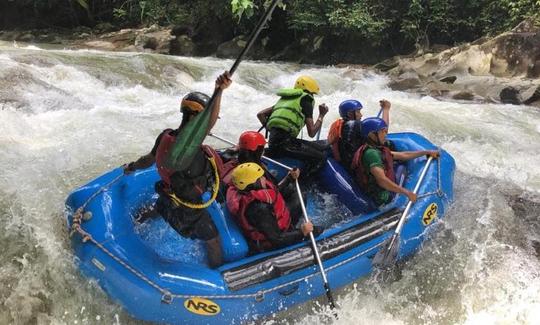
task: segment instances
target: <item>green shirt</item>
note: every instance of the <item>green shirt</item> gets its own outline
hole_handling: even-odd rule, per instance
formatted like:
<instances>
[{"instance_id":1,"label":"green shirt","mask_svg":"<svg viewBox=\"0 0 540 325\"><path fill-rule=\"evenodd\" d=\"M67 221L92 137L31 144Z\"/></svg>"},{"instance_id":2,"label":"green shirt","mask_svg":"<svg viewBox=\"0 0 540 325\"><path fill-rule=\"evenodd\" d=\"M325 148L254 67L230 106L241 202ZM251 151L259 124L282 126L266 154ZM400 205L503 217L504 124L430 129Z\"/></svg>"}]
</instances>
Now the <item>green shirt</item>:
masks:
<instances>
[{"instance_id":1,"label":"green shirt","mask_svg":"<svg viewBox=\"0 0 540 325\"><path fill-rule=\"evenodd\" d=\"M367 194L372 198L376 205L380 206L387 203L391 200L390 192L382 188L378 185L374 176L371 172L371 167L381 167L384 171L384 165L382 157L382 153L379 149L370 147L365 150L362 158L362 162L364 169L367 173L368 179L368 187L366 190Z\"/></svg>"}]
</instances>

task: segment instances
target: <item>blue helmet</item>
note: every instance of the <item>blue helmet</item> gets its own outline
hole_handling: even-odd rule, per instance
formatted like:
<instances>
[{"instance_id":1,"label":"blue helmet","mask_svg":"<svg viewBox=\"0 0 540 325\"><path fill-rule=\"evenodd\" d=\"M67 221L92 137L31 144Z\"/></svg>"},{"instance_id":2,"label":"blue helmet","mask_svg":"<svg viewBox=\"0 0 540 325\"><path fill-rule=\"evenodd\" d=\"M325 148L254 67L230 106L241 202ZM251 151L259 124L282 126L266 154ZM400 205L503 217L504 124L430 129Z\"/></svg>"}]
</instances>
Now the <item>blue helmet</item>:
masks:
<instances>
[{"instance_id":1,"label":"blue helmet","mask_svg":"<svg viewBox=\"0 0 540 325\"><path fill-rule=\"evenodd\" d=\"M352 100L346 100L342 102L339 106L339 113L342 119L348 119L347 113L351 112L358 110L361 110L363 107L360 101L354 100L350 99Z\"/></svg>"},{"instance_id":2,"label":"blue helmet","mask_svg":"<svg viewBox=\"0 0 540 325\"><path fill-rule=\"evenodd\" d=\"M384 129L387 129L388 127L386 123L383 119L375 117L369 117L371 118L367 118L362 121L362 136L367 139L368 134L372 132L377 132Z\"/></svg>"}]
</instances>

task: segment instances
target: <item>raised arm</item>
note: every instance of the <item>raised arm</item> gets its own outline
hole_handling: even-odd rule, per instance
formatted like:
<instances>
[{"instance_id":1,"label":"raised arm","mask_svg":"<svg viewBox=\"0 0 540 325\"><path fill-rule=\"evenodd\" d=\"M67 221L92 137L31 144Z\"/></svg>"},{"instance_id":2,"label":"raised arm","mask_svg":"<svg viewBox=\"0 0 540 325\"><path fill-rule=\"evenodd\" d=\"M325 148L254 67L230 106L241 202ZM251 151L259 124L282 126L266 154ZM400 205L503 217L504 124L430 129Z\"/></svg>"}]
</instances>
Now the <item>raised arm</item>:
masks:
<instances>
[{"instance_id":1,"label":"raised arm","mask_svg":"<svg viewBox=\"0 0 540 325\"><path fill-rule=\"evenodd\" d=\"M217 92L216 97L213 104L213 107L209 108L211 111L210 119L208 127L208 134L214 126L219 116L222 96L222 91L229 87L232 82L229 74L226 70L224 73L219 76L216 80L215 85Z\"/></svg>"},{"instance_id":2,"label":"raised arm","mask_svg":"<svg viewBox=\"0 0 540 325\"><path fill-rule=\"evenodd\" d=\"M312 118L306 118L305 121L306 126L308 134L311 137L315 137L316 135L319 131L321 129L324 117L327 113L329 109L326 105L327 104L322 104L320 105L319 106L319 114L318 118L315 123L314 123Z\"/></svg>"},{"instance_id":3,"label":"raised arm","mask_svg":"<svg viewBox=\"0 0 540 325\"><path fill-rule=\"evenodd\" d=\"M382 111L382 118L385 122L387 125L389 129L390 126L390 110L391 104L388 100L384 99L379 101Z\"/></svg>"}]
</instances>

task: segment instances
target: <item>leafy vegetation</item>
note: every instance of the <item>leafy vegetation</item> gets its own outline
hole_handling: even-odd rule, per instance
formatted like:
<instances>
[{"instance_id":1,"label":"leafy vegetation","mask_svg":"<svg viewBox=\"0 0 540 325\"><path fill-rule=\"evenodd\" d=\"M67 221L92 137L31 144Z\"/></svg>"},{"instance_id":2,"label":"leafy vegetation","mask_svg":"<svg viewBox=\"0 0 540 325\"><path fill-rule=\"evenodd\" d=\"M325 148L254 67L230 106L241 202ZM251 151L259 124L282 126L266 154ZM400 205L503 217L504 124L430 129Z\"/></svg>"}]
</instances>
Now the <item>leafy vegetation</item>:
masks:
<instances>
[{"instance_id":1,"label":"leafy vegetation","mask_svg":"<svg viewBox=\"0 0 540 325\"><path fill-rule=\"evenodd\" d=\"M508 30L527 17L540 22L540 0L374 0L288 0L283 2L273 16L270 29L266 30L265 35L276 50L293 43L316 38L323 39L320 51L345 52L364 52L371 55L401 53L428 47L434 44L444 44L451 45ZM236 35L249 33L255 24L261 12L270 4L271 0L19 0L0 3L0 28L19 27L47 27L56 26L73 27L81 25L93 26L101 22L109 22L119 27L155 24L189 26L199 38L215 38L217 42L230 39Z\"/></svg>"}]
</instances>

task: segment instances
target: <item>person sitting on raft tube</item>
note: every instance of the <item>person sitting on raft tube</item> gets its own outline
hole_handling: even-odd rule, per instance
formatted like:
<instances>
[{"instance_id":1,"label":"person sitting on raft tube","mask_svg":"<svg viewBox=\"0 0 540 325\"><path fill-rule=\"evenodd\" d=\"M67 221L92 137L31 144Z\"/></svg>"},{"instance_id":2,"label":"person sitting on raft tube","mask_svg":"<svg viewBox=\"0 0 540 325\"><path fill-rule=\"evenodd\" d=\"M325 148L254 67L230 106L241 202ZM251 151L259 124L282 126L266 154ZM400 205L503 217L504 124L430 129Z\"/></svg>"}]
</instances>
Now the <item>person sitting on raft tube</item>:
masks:
<instances>
[{"instance_id":1,"label":"person sitting on raft tube","mask_svg":"<svg viewBox=\"0 0 540 325\"><path fill-rule=\"evenodd\" d=\"M392 151L385 145L386 137L388 131L388 127L385 121L379 118L367 118L362 123L362 134L366 139L366 144L362 145L356 152L352 160L351 168L354 172L357 183L365 190L367 195L379 206L389 203L393 197L392 193L401 193L406 195L410 201L415 202L417 198L416 194L397 184L396 184L393 166L394 160L406 161L426 155L436 158L439 156L439 152L435 150L427 150L400 152Z\"/></svg>"},{"instance_id":2,"label":"person sitting on raft tube","mask_svg":"<svg viewBox=\"0 0 540 325\"><path fill-rule=\"evenodd\" d=\"M350 99L342 102L339 106L339 112L341 119L336 120L331 126L327 137L329 146L331 146L333 158L342 164L345 168L349 169L353 158L354 154L364 142L361 136L361 121L362 115L361 111L363 107L360 101L354 99ZM389 126L389 111L392 103L384 99L379 101L383 115L383 119Z\"/></svg>"},{"instance_id":3,"label":"person sitting on raft tube","mask_svg":"<svg viewBox=\"0 0 540 325\"><path fill-rule=\"evenodd\" d=\"M313 120L314 95L319 93L319 87L317 83L313 78L306 76L300 76L296 81L294 88L290 89L282 89L278 91L277 95L281 97L274 106L264 109L257 114L258 119L269 132L269 148L268 152L271 157L287 157L297 159L303 162L306 167L306 173L310 174L318 170L324 163L326 159L326 155L325 151L328 146L318 143L296 138L305 124L309 136L313 137L320 131L324 117L328 111L328 107L324 104L319 105L319 115L315 123Z\"/></svg>"},{"instance_id":4,"label":"person sitting on raft tube","mask_svg":"<svg viewBox=\"0 0 540 325\"><path fill-rule=\"evenodd\" d=\"M311 222L303 223L299 229L294 228L301 215L301 209L288 209L284 199L279 190L289 178L277 186L265 178L263 167L255 163L245 163L236 167L232 173L232 184L227 191L227 206L245 235L249 242L252 252L261 252L285 247L296 243L304 239L313 231L316 237L322 232L322 227L314 227ZM291 173L293 179L297 178L299 173Z\"/></svg>"},{"instance_id":5,"label":"person sitting on raft tube","mask_svg":"<svg viewBox=\"0 0 540 325\"><path fill-rule=\"evenodd\" d=\"M269 172L262 160L266 140L263 135L255 131L245 131L239 136L237 158L232 158L224 164L222 175L222 183L226 186L232 186L232 171L239 165L246 163L254 163L262 167L264 171L264 177L274 185L278 184L278 180ZM279 190L289 210L295 213L301 213L301 204L294 183L290 181L299 177L300 170L294 167L281 182L281 186L279 186Z\"/></svg>"},{"instance_id":6,"label":"person sitting on raft tube","mask_svg":"<svg viewBox=\"0 0 540 325\"><path fill-rule=\"evenodd\" d=\"M264 148L266 144L266 140L263 135L255 131L245 131L240 135L237 147L236 157L230 157L230 159L224 163L222 170L222 181L227 186L231 185L232 170L237 166L241 164L251 162L257 164L264 168L266 178L276 184L277 182L274 176L267 169L265 163L261 160L264 153ZM296 168L292 171L300 173ZM291 174L289 171L288 178Z\"/></svg>"},{"instance_id":7,"label":"person sitting on raft tube","mask_svg":"<svg viewBox=\"0 0 540 325\"><path fill-rule=\"evenodd\" d=\"M155 187L159 197L154 207L140 215L137 221L144 222L147 218L157 216L158 212L181 236L202 240L206 242L210 267L215 268L223 263L219 234L215 225L202 202L201 195L205 192L215 190L213 186L220 181L215 179L221 162L219 155L211 147L200 144L200 149L195 152L195 156L187 169L180 172L165 167L165 161L180 131L198 114L204 110L210 99L208 95L198 92L191 92L184 96L181 103L182 120L180 126L176 129L167 129L161 132L157 138L151 152L124 166L124 173L129 173L139 169L145 169L155 163L161 180L156 183ZM221 99L221 92L219 92L212 107L207 108L211 110L208 132L212 129L219 115ZM231 83L228 71L218 77L215 84L216 88L226 89Z\"/></svg>"}]
</instances>

